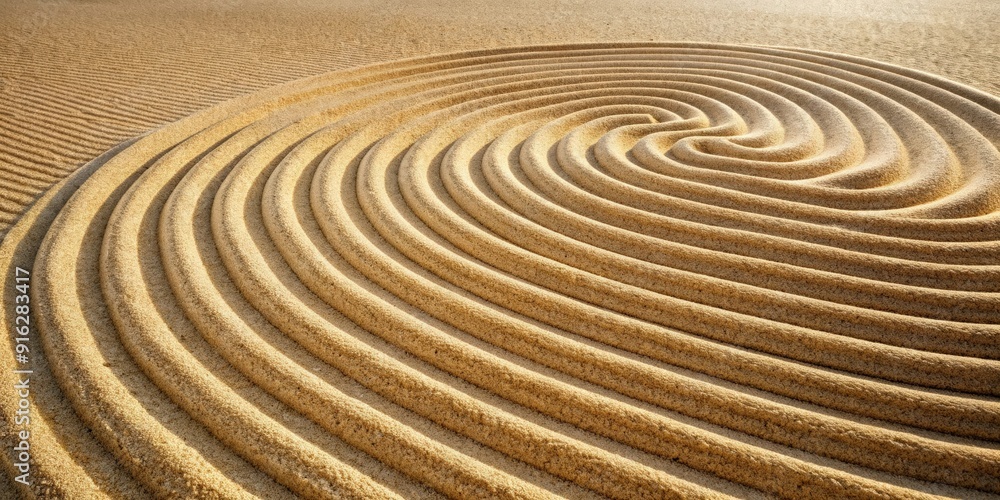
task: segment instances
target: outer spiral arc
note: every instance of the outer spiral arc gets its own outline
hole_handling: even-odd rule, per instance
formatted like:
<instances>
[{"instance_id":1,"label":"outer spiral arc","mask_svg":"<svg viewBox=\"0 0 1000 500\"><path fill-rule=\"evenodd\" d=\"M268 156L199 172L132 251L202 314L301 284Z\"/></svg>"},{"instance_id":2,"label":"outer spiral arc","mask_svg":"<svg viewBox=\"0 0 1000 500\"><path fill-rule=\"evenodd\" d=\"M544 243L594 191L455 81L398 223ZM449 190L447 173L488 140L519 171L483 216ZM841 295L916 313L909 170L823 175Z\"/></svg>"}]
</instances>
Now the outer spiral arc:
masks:
<instances>
[{"instance_id":1,"label":"outer spiral arc","mask_svg":"<svg viewBox=\"0 0 1000 500\"><path fill-rule=\"evenodd\" d=\"M966 497L1000 493L996 288L996 206L990 194L997 174L996 99L928 75L843 56L796 50L687 44L639 44L498 50L428 57L322 75L217 106L152 133L96 161L43 199L5 239L3 265L38 247L32 302L48 304L38 318L49 375L61 390L39 398L40 441L79 443L72 449L52 445L36 464L43 483L70 496L91 488L117 496L153 495L423 497L642 497L735 495L920 496L931 492ZM67 440L55 422L68 417L91 435ZM68 466L86 481L60 479Z\"/></svg>"}]
</instances>

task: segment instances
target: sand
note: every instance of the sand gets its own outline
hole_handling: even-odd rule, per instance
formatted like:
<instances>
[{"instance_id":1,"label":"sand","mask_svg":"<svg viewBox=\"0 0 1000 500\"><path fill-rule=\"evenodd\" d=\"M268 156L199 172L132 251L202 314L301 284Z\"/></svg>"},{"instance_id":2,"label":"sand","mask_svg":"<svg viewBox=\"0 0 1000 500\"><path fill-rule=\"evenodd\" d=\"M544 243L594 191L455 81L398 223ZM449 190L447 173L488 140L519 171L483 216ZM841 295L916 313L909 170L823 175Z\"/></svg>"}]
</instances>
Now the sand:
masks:
<instances>
[{"instance_id":1,"label":"sand","mask_svg":"<svg viewBox=\"0 0 1000 500\"><path fill-rule=\"evenodd\" d=\"M55 498L236 497L479 498L858 497L988 497L1000 494L1000 364L997 236L1000 232L1000 101L990 68L989 15L926 3L871 8L765 4L748 12L734 5L617 3L627 19L605 6L569 4L467 7L393 4L378 13L351 3L274 5L225 1L211 6L57 2L14 4L5 23L20 24L37 44L5 40L6 75L3 143L6 235L0 247L5 284L0 321L12 326L20 312L15 268L30 269L30 365L5 355L0 385L12 388L31 367L31 427L16 423L17 391L0 391L3 445L10 455L21 429L31 429L31 485L18 484L13 460L3 461L6 496ZM904 37L914 27L933 37ZM12 353L16 336L0 341Z\"/></svg>"}]
</instances>

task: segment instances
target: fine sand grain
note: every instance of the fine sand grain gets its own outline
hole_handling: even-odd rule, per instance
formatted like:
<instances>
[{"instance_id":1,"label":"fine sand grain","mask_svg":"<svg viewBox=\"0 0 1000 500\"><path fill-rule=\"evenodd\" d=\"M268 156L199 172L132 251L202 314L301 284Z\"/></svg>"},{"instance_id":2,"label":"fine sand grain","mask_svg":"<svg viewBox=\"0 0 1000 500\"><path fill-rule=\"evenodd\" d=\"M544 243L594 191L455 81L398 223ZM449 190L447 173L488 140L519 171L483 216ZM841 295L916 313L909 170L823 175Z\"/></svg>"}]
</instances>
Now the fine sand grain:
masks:
<instances>
[{"instance_id":1,"label":"fine sand grain","mask_svg":"<svg viewBox=\"0 0 1000 500\"><path fill-rule=\"evenodd\" d=\"M293 62L269 76L223 67L237 82L218 92L180 89L212 81L190 68L168 77L160 95L135 98L159 109L146 115L104 110L117 129L95 131L52 105L47 115L30 116L46 99L20 89L8 109L25 127L10 126L0 149L11 172L41 172L35 182L7 199L11 225L0 247L0 273L11 278L18 266L31 269L32 485L23 487L7 459L0 491L11 497L341 498L625 498L720 497L853 498L992 497L1000 494L1000 97L932 74L852 55L810 49L695 42L626 42L514 46L404 58L332 72ZM5 455L15 445L17 393L0 389ZM94 113L104 87L77 84L61 96ZM350 66L414 49L401 45L323 64ZM13 387L22 366L7 355L0 358L0 387ZM0 321L13 325L17 291L5 284ZM313 75L226 100L222 99L302 74ZM121 137L182 116L135 139ZM84 72L53 70L52 78L79 78ZM432 27L434 8L427 6L422 22ZM0 342L11 353L13 336Z\"/></svg>"}]
</instances>

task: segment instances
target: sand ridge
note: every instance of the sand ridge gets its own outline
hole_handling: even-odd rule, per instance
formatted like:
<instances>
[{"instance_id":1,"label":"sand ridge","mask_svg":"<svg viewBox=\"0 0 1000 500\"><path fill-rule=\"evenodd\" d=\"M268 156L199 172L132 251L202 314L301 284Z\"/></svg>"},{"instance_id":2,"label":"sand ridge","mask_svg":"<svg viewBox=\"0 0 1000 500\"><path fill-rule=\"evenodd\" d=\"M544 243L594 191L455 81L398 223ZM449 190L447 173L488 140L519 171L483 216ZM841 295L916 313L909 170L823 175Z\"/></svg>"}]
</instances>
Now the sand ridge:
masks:
<instances>
[{"instance_id":1,"label":"sand ridge","mask_svg":"<svg viewBox=\"0 0 1000 500\"><path fill-rule=\"evenodd\" d=\"M1000 493L1000 373L996 299L1000 99L919 71L844 55L799 49L692 43L633 43L519 47L419 57L315 76L213 106L112 150L52 189L13 228L0 249L2 267L33 264L32 298L45 357L38 374L59 384L36 399L40 418L36 494L135 496L476 497L859 497L986 496Z\"/></svg>"},{"instance_id":2,"label":"sand ridge","mask_svg":"<svg viewBox=\"0 0 1000 500\"><path fill-rule=\"evenodd\" d=\"M995 80L1000 4L975 0L848 1L833 3L820 0L696 1L594 0L500 3L491 0L433 1L387 0L377 4L352 0L173 0L168 3L128 0L4 0L0 30L0 236L40 194L61 179L114 145L219 102L284 82L324 72L405 57L482 48L557 43L677 40L801 47L856 55L928 71L998 95L1000 83Z\"/></svg>"}]
</instances>

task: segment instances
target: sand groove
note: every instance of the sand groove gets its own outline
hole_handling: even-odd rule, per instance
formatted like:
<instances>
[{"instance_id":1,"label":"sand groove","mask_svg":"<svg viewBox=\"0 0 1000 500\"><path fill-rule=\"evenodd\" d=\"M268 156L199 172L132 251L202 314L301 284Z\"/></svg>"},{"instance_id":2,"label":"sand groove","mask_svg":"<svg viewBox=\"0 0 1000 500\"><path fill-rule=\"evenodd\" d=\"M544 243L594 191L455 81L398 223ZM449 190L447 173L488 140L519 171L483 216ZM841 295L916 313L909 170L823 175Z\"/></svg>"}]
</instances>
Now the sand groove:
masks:
<instances>
[{"instance_id":1,"label":"sand groove","mask_svg":"<svg viewBox=\"0 0 1000 500\"><path fill-rule=\"evenodd\" d=\"M699 44L630 44L514 48L423 57L319 75L216 105L114 149L51 190L11 231L0 250L0 269L34 262L32 296L46 375L59 385L37 395L42 441L34 494L139 496L468 497L857 497L987 496L1000 494L1000 211L1000 99L930 75L848 56L790 49Z\"/></svg>"}]
</instances>

